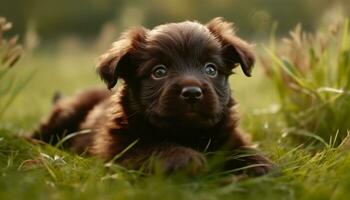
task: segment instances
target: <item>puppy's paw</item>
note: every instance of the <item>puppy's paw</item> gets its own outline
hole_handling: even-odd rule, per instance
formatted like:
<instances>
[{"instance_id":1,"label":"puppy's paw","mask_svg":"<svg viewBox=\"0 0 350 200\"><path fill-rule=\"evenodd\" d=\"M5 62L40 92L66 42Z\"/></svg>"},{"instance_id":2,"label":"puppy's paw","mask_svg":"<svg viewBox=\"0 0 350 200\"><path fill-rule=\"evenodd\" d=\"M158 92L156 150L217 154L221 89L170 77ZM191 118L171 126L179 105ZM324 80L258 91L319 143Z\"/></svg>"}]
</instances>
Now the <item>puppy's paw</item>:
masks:
<instances>
[{"instance_id":1,"label":"puppy's paw","mask_svg":"<svg viewBox=\"0 0 350 200\"><path fill-rule=\"evenodd\" d=\"M170 174L178 172L183 172L188 175L195 175L205 170L206 166L206 158L200 153L192 149L184 147L173 147L167 150L168 151L163 152L160 158L161 166L163 170L166 174Z\"/></svg>"},{"instance_id":2,"label":"puppy's paw","mask_svg":"<svg viewBox=\"0 0 350 200\"><path fill-rule=\"evenodd\" d=\"M277 167L274 163L264 156L262 155L253 155L255 156L250 156L248 160L247 161L247 166L246 173L251 176L261 176L267 174L276 169L277 169Z\"/></svg>"},{"instance_id":3,"label":"puppy's paw","mask_svg":"<svg viewBox=\"0 0 350 200\"><path fill-rule=\"evenodd\" d=\"M265 156L263 155L257 150L253 148L245 147L241 147L243 148L238 149L229 161L228 163L228 167L232 170L239 173L244 173L250 176L261 176L271 172L274 171L278 170L278 166Z\"/></svg>"}]
</instances>

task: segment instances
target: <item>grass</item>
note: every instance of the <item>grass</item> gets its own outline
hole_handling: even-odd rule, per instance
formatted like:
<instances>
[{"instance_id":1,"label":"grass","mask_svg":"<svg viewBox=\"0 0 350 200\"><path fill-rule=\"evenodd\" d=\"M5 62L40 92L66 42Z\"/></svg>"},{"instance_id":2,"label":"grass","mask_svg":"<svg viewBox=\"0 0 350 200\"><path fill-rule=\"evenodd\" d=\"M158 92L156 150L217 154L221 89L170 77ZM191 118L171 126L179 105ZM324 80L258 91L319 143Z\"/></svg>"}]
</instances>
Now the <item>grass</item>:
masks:
<instances>
[{"instance_id":1,"label":"grass","mask_svg":"<svg viewBox=\"0 0 350 200\"><path fill-rule=\"evenodd\" d=\"M0 81L1 85L0 90L0 97L3 101L0 105L0 119L21 89L28 79L14 87L14 82L15 82L14 78L8 78L8 74L11 69L16 64L20 57L22 52L22 47L17 44L18 36L14 36L8 39L5 36L6 32L7 32L12 28L12 24L2 17L0 17Z\"/></svg>"},{"instance_id":2,"label":"grass","mask_svg":"<svg viewBox=\"0 0 350 200\"><path fill-rule=\"evenodd\" d=\"M290 32L290 36L283 39L280 43L276 45L273 38L269 49L266 50L271 59L263 59L263 65L267 70L273 81L279 96L283 113L293 135L298 135L299 140L316 139L311 141L320 143L324 145L330 140L334 140L336 135L338 144L348 135L350 127L350 62L349 19L344 19L342 23L335 24L326 31L314 33L309 33L303 32L299 24L295 30Z\"/></svg>"},{"instance_id":3,"label":"grass","mask_svg":"<svg viewBox=\"0 0 350 200\"><path fill-rule=\"evenodd\" d=\"M280 97L279 91L275 89L277 82L266 77L261 64L257 64L253 78L246 78L239 72L230 79L235 98L241 103L238 107L241 118L242 127L253 136L260 148L280 166L281 174L241 180L237 177L227 174L221 174L216 171L189 178L180 176L165 177L160 174L145 177L134 171L127 170L115 164L107 165L94 158L83 158L48 145L34 145L17 136L33 129L42 116L47 115L51 105L51 97L59 89L64 95L70 95L79 90L93 86L104 86L94 72L93 66L97 53L84 49L77 51L57 50L43 50L25 54L18 64L9 72L9 76L1 81L6 81L14 77L18 80L24 80L34 72L34 75L13 101L1 119L0 126L0 199L162 199L166 200L175 199L279 199L348 199L350 192L350 156L349 152L350 144L347 140L325 140L326 145L320 149L314 149L315 144L293 140L289 134L292 126L295 130L303 128L297 124L292 124L286 116L286 106ZM280 85L284 90L288 91L287 85ZM331 118L327 123L334 123Z\"/></svg>"}]
</instances>

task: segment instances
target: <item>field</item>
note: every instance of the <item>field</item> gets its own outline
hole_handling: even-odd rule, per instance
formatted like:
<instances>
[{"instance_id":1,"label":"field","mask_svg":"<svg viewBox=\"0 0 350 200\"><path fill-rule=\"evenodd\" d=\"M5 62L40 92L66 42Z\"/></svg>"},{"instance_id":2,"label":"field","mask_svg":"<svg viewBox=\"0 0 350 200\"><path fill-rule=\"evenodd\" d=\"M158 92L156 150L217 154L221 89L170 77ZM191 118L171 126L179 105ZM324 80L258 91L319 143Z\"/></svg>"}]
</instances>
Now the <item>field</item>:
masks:
<instances>
[{"instance_id":1,"label":"field","mask_svg":"<svg viewBox=\"0 0 350 200\"><path fill-rule=\"evenodd\" d=\"M260 177L241 180L233 175L213 170L195 177L185 177L181 176L165 177L160 174L149 176L143 176L138 172L127 170L115 164L106 164L94 158L86 158L63 151L59 148L46 145L34 145L21 138L36 126L42 117L47 115L50 109L52 95L58 91L65 95L71 95L85 88L104 86L94 71L94 65L100 52L93 51L91 46L77 48L43 49L25 53L23 57L0 83L16 80L15 85L24 85L1 117L0 130L0 199L164 199L221 199L348 199L350 195L350 162L349 145L346 139L342 141L347 135L338 131L328 133L329 137L322 135L318 136L318 132L308 132L310 137L294 137L291 133L301 129L289 115L292 111L287 107L295 103L290 101L286 102L276 88L276 84L286 91L287 87L277 80L279 73L272 75L275 79L265 75L264 64L258 63L251 78L244 77L239 70L230 79L234 97L240 103L237 107L241 117L241 127L252 135L257 146L279 165L279 172ZM278 70L284 70L301 85L307 87L293 67L283 67ZM323 110L315 109L316 114L323 123L334 124L338 118L323 118ZM349 42L343 34L348 35L346 24L339 30L339 38L344 43ZM257 43L258 55L265 55L264 47L268 46L268 42ZM349 57L344 56L348 60L341 63L345 69L345 82L350 79L346 74L346 66L350 68ZM12 93L2 95L0 106L10 97ZM349 110L340 114L342 119L350 119ZM279 61L270 50L270 56L277 67ZM345 44L341 52L349 54L349 47ZM340 59L341 57L334 58L330 54L322 58ZM325 125L316 131L328 130ZM293 107L293 112L304 107ZM291 92L286 96L299 95ZM307 101L307 97L301 96L302 100ZM328 94L324 98L326 99L333 94ZM28 78L28 83L21 83ZM350 96L348 90L345 96ZM350 127L345 123L345 129ZM348 97L345 101L350 102ZM331 109L333 104L329 103Z\"/></svg>"}]
</instances>

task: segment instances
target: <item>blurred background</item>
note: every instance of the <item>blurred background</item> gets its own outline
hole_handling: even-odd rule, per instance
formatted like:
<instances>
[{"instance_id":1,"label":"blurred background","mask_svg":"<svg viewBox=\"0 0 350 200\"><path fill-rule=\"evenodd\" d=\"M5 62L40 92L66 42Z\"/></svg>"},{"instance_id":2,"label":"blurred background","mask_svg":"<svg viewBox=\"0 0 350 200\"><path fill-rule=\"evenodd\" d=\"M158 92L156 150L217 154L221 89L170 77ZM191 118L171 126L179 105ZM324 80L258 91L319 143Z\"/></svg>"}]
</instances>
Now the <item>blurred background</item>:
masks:
<instances>
[{"instance_id":1,"label":"blurred background","mask_svg":"<svg viewBox=\"0 0 350 200\"><path fill-rule=\"evenodd\" d=\"M1 0L0 15L4 16L15 25L12 31L23 35L29 31L34 31L44 44L56 42L65 37L76 37L81 40L88 39L95 39L108 30L113 31L117 33L133 25L143 25L150 28L162 23L186 20L198 20L203 23L217 16L221 16L230 21L234 22L239 29L239 34L251 38L261 38L266 36L271 29L271 25L276 22L278 23L278 33L282 34L287 32L293 28L299 23L303 24L304 29L309 30L313 30L329 16L328 12L339 12L339 14L348 14L350 11L350 1L346 0L253 0L246 1L236 0L169 0L165 1L161 0L150 0L146 1L136 0L62 0L58 1L54 0Z\"/></svg>"},{"instance_id":2,"label":"blurred background","mask_svg":"<svg viewBox=\"0 0 350 200\"><path fill-rule=\"evenodd\" d=\"M146 1L136 0L25 0L0 0L0 14L13 24L12 29L3 34L9 38L15 35L19 35L19 43L23 46L24 52L18 64L3 82L8 82L24 87L12 97L13 93L2 95L0 106L7 110L0 118L8 126L20 127L28 130L33 128L42 116L46 116L51 106L51 97L58 91L66 95L70 95L85 88L98 86L103 87L102 83L94 71L94 67L98 58L119 36L121 32L134 25L142 25L149 28L168 22L177 22L185 20L197 20L204 23L215 17L220 16L234 23L238 30L237 35L257 45L255 49L259 52L271 43L271 34L276 39L288 36L291 31L300 23L303 30L309 33L315 32L337 24L346 16L350 15L350 0L251 0L247 1L235 0L150 0ZM254 72L253 78L246 79L237 68L238 75L231 79L233 91L238 102L245 102L238 107L242 116L244 126L250 131L254 132L252 122L257 118L251 113L277 112L281 105L275 82L271 81L270 77L264 76L264 65L268 65L274 60L269 56L269 60L262 65L258 63ZM251 92L246 91L258 91L259 98L251 98ZM25 84L20 81L29 79ZM265 54L258 53L259 58ZM277 43L283 45L283 41Z\"/></svg>"}]
</instances>

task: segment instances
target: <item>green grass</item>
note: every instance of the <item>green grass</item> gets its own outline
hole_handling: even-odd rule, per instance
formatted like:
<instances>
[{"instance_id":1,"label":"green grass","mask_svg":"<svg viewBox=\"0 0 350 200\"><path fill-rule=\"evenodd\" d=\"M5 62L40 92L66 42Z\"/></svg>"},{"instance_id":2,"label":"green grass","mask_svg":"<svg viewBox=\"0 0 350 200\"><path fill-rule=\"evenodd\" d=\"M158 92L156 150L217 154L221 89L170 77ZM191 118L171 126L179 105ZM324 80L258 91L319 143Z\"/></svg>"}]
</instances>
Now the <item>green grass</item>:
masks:
<instances>
[{"instance_id":1,"label":"green grass","mask_svg":"<svg viewBox=\"0 0 350 200\"><path fill-rule=\"evenodd\" d=\"M312 137L317 140L311 140L311 142L318 143L324 146L328 141L333 140L338 136L338 145L349 133L350 123L350 40L349 19L344 19L342 23L334 24L325 31L321 31L311 34L302 31L301 26L297 26L295 30L290 32L290 36L277 44L272 37L271 42L270 49L266 49L270 59L263 59L263 65L268 71L278 92L281 105L286 121L291 128L289 132L298 138L303 141Z\"/></svg>"},{"instance_id":2,"label":"green grass","mask_svg":"<svg viewBox=\"0 0 350 200\"><path fill-rule=\"evenodd\" d=\"M350 162L349 145L346 141L339 146L333 140L321 149L315 149L312 144L301 142L296 142L288 135L291 125L285 116L285 108L281 102L279 94L275 89L275 82L265 76L260 64L257 65L252 78L246 78L239 72L230 79L233 90L233 94L239 103L238 108L241 118L242 128L251 134L260 148L279 165L281 173L262 177L245 179L240 181L232 175L221 175L216 171L203 174L196 177L165 177L160 174L149 176L142 176L137 172L125 169L117 165L106 165L96 158L84 158L47 145L34 145L17 136L26 133L35 127L43 116L47 115L50 109L52 95L58 90L67 96L87 87L98 86L103 87L102 83L94 72L93 67L97 54L92 51L84 50L71 52L56 50L44 50L24 55L23 59L11 71L8 76L20 81L34 72L34 75L11 104L1 120L0 125L0 199L165 199L221 199L334 199L347 199L350 195Z\"/></svg>"}]
</instances>

